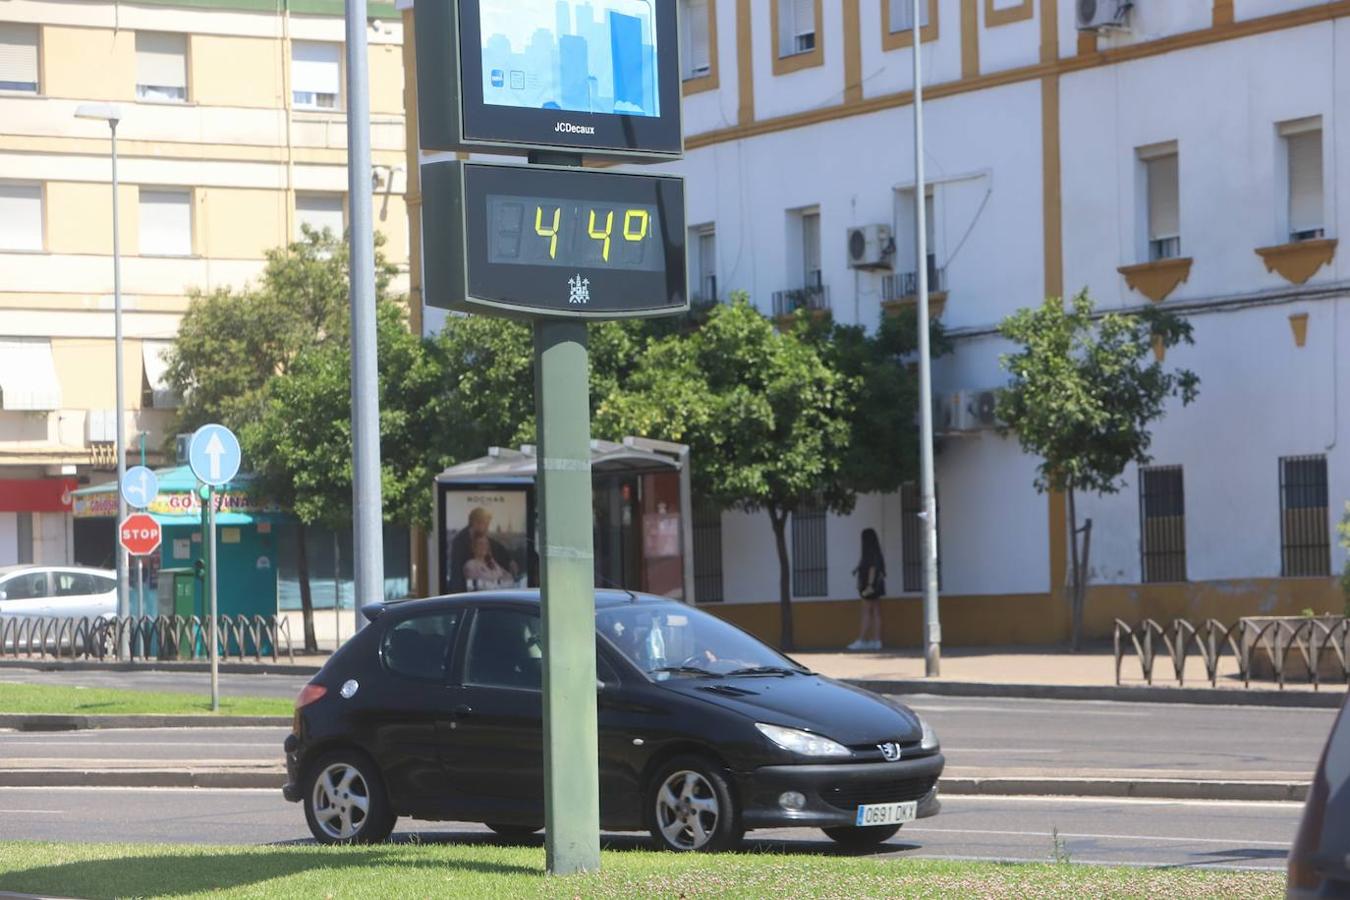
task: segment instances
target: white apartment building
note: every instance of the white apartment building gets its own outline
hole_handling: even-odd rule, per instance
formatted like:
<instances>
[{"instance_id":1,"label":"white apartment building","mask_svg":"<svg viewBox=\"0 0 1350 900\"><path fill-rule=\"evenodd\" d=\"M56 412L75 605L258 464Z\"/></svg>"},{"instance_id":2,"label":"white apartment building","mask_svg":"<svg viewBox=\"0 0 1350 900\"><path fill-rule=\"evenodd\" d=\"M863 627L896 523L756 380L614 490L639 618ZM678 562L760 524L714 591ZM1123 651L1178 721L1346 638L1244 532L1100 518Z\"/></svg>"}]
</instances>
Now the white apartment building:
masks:
<instances>
[{"instance_id":1,"label":"white apartment building","mask_svg":"<svg viewBox=\"0 0 1350 900\"><path fill-rule=\"evenodd\" d=\"M1094 520L1088 631L1106 637L1115 618L1218 618L1343 608L1335 577L1347 561L1334 536L1350 487L1350 262L1336 245L1350 201L1350 4L1341 0L1103 0L1097 4L1109 26L1080 30L1073 0L927 0L922 42L933 303L956 349L935 364L942 414L937 462L944 631L948 643L1053 642L1068 634L1066 500L1033 490L1035 461L993 430L982 394L1005 383L997 324L1016 309L1087 288L1101 310L1130 310L1158 304L1189 316L1197 344L1168 352L1165 363L1193 369L1202 380L1197 403L1172 409L1155 428L1150 467L1128 469L1118 495L1080 498L1079 513ZM667 168L687 177L692 293L709 301L743 289L767 315L804 303L829 310L838 321L874 326L889 307L913 303L914 201L910 0L679 0L683 8L686 159ZM894 644L919 642L917 502L911 491L862 498L852 516L801 515L792 525L797 641L806 646L839 646L856 635L854 568L864 527L879 530L889 565L886 636ZM770 639L777 635L775 555L767 516L727 514L698 521L699 539L722 549L697 559L699 602ZM888 266L861 269L850 264L850 229L887 227L896 241Z\"/></svg>"}]
</instances>

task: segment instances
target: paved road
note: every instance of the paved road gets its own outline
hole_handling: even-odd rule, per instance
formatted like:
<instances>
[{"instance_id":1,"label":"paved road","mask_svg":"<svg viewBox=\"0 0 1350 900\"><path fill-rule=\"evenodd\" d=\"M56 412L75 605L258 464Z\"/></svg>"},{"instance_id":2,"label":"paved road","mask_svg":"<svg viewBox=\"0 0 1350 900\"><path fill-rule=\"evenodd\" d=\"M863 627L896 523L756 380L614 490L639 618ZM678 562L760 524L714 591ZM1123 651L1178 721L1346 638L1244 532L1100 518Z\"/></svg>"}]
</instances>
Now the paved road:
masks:
<instances>
[{"instance_id":1,"label":"paved road","mask_svg":"<svg viewBox=\"0 0 1350 900\"><path fill-rule=\"evenodd\" d=\"M965 858L1044 861L1054 858L1054 835L1057 831L1064 851L1072 862L1177 866L1281 868L1302 811L1297 804L1273 803L1251 805L1204 802L1074 800L1070 798L997 798L945 797L943 814L908 826L879 853L887 857ZM284 802L277 792L234 790L54 789L0 788L0 835L7 839L95 842L187 842L205 844L255 844L309 841L300 807ZM811 828L754 832L748 849L766 852L835 853L834 846ZM479 825L401 821L396 838L406 840L415 833L423 841L493 841ZM643 846L641 835L613 835L607 839L615 846Z\"/></svg>"},{"instance_id":2,"label":"paved road","mask_svg":"<svg viewBox=\"0 0 1350 900\"><path fill-rule=\"evenodd\" d=\"M913 697L907 701L932 721L941 738L948 761L948 775L1074 774L1080 773L1291 780L1310 780L1335 714L1333 710L1303 710L1070 701ZM278 762L286 729L167 729L43 734L0 733L0 760L44 758L94 760L116 758L152 761L229 759Z\"/></svg>"}]
</instances>

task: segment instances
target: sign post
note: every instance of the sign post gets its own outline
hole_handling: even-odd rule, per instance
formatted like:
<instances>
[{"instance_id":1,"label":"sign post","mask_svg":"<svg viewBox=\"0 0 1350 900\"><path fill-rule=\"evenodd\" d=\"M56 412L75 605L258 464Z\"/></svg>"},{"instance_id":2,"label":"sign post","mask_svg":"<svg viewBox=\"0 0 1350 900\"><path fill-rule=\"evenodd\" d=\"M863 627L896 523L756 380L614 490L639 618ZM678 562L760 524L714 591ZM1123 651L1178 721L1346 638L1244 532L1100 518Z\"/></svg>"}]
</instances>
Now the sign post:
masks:
<instances>
[{"instance_id":1,"label":"sign post","mask_svg":"<svg viewBox=\"0 0 1350 900\"><path fill-rule=\"evenodd\" d=\"M143 465L128 469L121 484L121 493L128 506L143 510L148 508L158 494L158 479L154 472ZM137 608L132 620L145 616L144 560L143 555L137 555ZM133 630L133 634L140 633Z\"/></svg>"},{"instance_id":2,"label":"sign post","mask_svg":"<svg viewBox=\"0 0 1350 900\"><path fill-rule=\"evenodd\" d=\"M587 321L682 314L688 310L683 179L582 169L585 157L635 162L679 159L683 153L677 4L674 0L419 0L414 7L421 149L525 155L528 166L446 160L422 166L424 297L430 305L467 313L512 317L532 321L539 460L538 550L541 579L546 853L548 873L558 875L597 870L600 864L593 537Z\"/></svg>"},{"instance_id":3,"label":"sign post","mask_svg":"<svg viewBox=\"0 0 1350 900\"><path fill-rule=\"evenodd\" d=\"M208 614L210 619L209 638L209 653L212 712L219 711L219 671L216 514L213 489L225 485L237 475L242 461L241 449L236 437L229 429L217 424L201 426L192 436L189 446L189 463L194 474L205 486L201 495L206 512L208 532L203 551L207 561L207 578Z\"/></svg>"}]
</instances>

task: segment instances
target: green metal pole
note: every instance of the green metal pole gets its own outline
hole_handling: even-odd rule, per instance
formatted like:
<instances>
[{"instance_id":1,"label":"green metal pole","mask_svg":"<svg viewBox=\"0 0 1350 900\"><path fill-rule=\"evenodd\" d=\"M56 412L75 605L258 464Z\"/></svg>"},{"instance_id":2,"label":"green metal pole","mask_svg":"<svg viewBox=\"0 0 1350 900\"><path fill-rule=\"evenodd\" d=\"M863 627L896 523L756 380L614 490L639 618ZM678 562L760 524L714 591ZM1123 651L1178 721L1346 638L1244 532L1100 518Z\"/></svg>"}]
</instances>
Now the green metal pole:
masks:
<instances>
[{"instance_id":1,"label":"green metal pole","mask_svg":"<svg viewBox=\"0 0 1350 900\"><path fill-rule=\"evenodd\" d=\"M563 875L600 869L597 710L594 587L587 333L584 321L536 321L535 327L536 410L538 438L539 536L544 652L543 696L544 708L546 866L550 874Z\"/></svg>"}]
</instances>

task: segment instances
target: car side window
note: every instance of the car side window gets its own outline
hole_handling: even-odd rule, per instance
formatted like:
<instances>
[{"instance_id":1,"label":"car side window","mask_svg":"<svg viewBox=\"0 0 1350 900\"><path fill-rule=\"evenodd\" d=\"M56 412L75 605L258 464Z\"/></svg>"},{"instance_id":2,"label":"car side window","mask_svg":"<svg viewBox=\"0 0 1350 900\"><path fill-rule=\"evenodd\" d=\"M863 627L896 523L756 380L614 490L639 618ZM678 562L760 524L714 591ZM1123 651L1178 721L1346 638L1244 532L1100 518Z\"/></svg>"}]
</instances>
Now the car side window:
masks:
<instances>
[{"instance_id":1,"label":"car side window","mask_svg":"<svg viewBox=\"0 0 1350 900\"><path fill-rule=\"evenodd\" d=\"M478 610L474 617L468 641L465 674L465 683L480 686L540 690L542 686L542 640L540 619L537 615L512 609L488 608Z\"/></svg>"},{"instance_id":2,"label":"car side window","mask_svg":"<svg viewBox=\"0 0 1350 900\"><path fill-rule=\"evenodd\" d=\"M91 576L94 584L94 593L106 593L116 589L116 580L101 576Z\"/></svg>"},{"instance_id":3,"label":"car side window","mask_svg":"<svg viewBox=\"0 0 1350 900\"><path fill-rule=\"evenodd\" d=\"M53 574L53 579L55 583L55 596L61 597L89 595L95 593L92 576L84 573L58 572Z\"/></svg>"},{"instance_id":4,"label":"car side window","mask_svg":"<svg viewBox=\"0 0 1350 900\"><path fill-rule=\"evenodd\" d=\"M48 596L47 572L34 572L20 574L5 582L3 588L7 600L20 600L41 599Z\"/></svg>"},{"instance_id":5,"label":"car side window","mask_svg":"<svg viewBox=\"0 0 1350 900\"><path fill-rule=\"evenodd\" d=\"M386 666L395 674L412 679L444 683L446 675L449 653L462 615L458 610L444 613L419 616L403 620L387 632L382 643L382 655Z\"/></svg>"}]
</instances>

